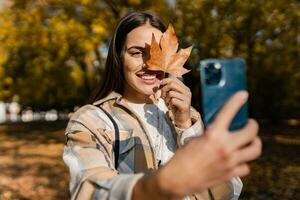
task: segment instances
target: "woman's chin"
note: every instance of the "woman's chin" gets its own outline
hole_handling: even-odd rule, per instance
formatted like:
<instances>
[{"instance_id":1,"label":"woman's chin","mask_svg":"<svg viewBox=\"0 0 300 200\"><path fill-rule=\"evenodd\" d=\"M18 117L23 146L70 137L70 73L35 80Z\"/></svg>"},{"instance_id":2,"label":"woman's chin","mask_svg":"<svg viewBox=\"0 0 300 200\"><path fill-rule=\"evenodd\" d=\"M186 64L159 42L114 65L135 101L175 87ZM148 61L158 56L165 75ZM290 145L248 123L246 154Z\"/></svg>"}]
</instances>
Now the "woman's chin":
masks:
<instances>
[{"instance_id":1,"label":"woman's chin","mask_svg":"<svg viewBox=\"0 0 300 200\"><path fill-rule=\"evenodd\" d=\"M158 84L148 85L141 84L136 86L139 86L136 89L142 94L146 96L149 96L155 94L159 88L157 85Z\"/></svg>"},{"instance_id":2,"label":"woman's chin","mask_svg":"<svg viewBox=\"0 0 300 200\"><path fill-rule=\"evenodd\" d=\"M147 99L151 100L146 102L150 103L148 102L155 103L156 103L159 98L160 98L161 94L161 90L158 90L157 86L156 88L146 89L143 90L143 94L148 97L147 98Z\"/></svg>"}]
</instances>

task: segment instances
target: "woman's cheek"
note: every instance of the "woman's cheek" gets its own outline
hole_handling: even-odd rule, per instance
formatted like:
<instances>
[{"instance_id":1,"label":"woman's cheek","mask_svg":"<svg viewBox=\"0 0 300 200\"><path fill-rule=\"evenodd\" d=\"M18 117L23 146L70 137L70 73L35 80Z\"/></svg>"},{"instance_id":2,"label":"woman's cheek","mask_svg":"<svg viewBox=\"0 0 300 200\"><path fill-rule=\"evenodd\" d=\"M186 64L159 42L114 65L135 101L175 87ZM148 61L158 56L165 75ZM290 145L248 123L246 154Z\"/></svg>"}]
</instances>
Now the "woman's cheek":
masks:
<instances>
[{"instance_id":1,"label":"woman's cheek","mask_svg":"<svg viewBox=\"0 0 300 200\"><path fill-rule=\"evenodd\" d=\"M131 71L138 71L139 69L140 68L141 68L143 61L141 58L136 58L128 56L129 57L125 57L125 60L124 65L126 69L126 70Z\"/></svg>"},{"instance_id":2,"label":"woman's cheek","mask_svg":"<svg viewBox=\"0 0 300 200\"><path fill-rule=\"evenodd\" d=\"M138 71L142 69L143 61L142 57L138 57L140 58L134 58L132 61L132 66L134 71Z\"/></svg>"}]
</instances>

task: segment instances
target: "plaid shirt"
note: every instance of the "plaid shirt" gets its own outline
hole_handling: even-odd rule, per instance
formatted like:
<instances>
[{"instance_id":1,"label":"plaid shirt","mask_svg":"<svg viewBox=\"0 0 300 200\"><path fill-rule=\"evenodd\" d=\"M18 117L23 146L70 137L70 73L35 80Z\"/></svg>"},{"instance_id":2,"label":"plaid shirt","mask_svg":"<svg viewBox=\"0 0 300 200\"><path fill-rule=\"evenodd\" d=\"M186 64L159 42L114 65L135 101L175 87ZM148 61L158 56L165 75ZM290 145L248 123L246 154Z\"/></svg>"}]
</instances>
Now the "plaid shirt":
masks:
<instances>
[{"instance_id":1,"label":"plaid shirt","mask_svg":"<svg viewBox=\"0 0 300 200\"><path fill-rule=\"evenodd\" d=\"M146 128L138 116L126 103L120 94L113 92L105 98L96 102L92 105L87 105L82 107L74 113L69 122L65 132L66 144L64 149L63 158L70 171L70 190L72 199L80 200L91 199L111 200L116 199L131 199L132 194L132 190L136 182L145 174L158 169L158 165L150 139ZM200 115L192 108L192 120L193 124L190 128L183 130L174 126L171 114L168 114L168 122L173 131L179 148L192 138L200 136L203 132L203 128ZM114 151L113 146L115 139L114 127L111 121L99 107L103 108L113 117L117 124L120 131L120 145L118 169L114 169ZM212 190L216 199L235 199L233 182L229 181L217 187ZM208 192L203 192L205 193L196 195L198 199L209 199Z\"/></svg>"}]
</instances>

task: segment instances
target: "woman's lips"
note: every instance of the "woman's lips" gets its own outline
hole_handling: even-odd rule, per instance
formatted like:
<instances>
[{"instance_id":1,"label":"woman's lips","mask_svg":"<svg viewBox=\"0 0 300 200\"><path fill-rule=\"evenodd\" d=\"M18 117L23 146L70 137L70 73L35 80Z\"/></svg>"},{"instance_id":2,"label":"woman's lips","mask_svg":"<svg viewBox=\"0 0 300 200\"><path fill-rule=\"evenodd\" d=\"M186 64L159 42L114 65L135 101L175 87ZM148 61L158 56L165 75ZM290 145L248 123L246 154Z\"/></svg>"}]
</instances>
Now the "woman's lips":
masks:
<instances>
[{"instance_id":1,"label":"woman's lips","mask_svg":"<svg viewBox=\"0 0 300 200\"><path fill-rule=\"evenodd\" d=\"M142 73L144 74L140 74L136 75L141 79L142 79L143 83L150 85L151 85L157 82L158 81L157 76L159 74L155 73Z\"/></svg>"}]
</instances>

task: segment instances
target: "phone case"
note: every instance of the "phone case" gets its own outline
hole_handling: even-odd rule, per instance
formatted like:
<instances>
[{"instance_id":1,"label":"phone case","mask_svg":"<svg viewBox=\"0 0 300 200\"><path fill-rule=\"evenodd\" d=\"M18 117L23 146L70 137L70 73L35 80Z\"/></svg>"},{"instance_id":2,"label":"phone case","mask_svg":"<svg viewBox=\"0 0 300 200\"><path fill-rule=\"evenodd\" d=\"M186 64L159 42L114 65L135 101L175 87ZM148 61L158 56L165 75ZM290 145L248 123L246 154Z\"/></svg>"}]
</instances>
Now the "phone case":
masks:
<instances>
[{"instance_id":1,"label":"phone case","mask_svg":"<svg viewBox=\"0 0 300 200\"><path fill-rule=\"evenodd\" d=\"M238 91L242 90L246 90L246 65L244 59L234 59L230 60L220 59L207 59L200 62L200 77L201 85L200 90L201 98L201 115L206 128L214 119L218 112L224 104L232 95ZM246 124L248 119L248 113L247 102L240 110L237 114L232 121L230 125L229 130L235 130L240 128Z\"/></svg>"}]
</instances>

